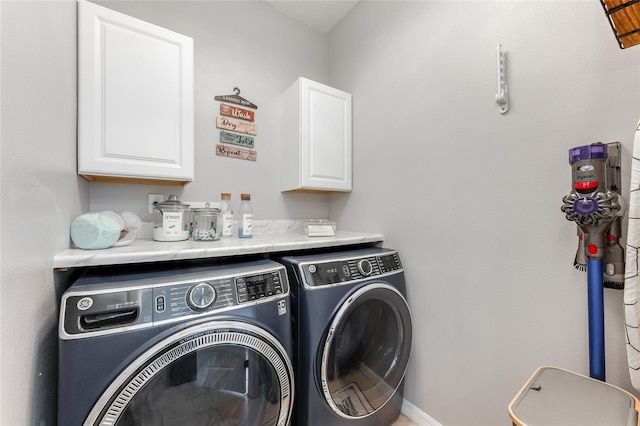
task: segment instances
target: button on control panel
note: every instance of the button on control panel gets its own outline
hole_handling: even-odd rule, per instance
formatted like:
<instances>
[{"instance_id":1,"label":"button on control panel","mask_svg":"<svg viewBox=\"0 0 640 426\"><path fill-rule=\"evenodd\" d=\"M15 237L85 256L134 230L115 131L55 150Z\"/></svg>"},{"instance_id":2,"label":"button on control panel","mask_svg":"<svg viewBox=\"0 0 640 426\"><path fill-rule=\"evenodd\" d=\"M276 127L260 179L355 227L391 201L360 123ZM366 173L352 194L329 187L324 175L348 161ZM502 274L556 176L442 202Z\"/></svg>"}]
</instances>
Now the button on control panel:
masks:
<instances>
[{"instance_id":1,"label":"button on control panel","mask_svg":"<svg viewBox=\"0 0 640 426\"><path fill-rule=\"evenodd\" d=\"M159 313L161 313L165 311L165 296L163 295L157 295L155 299L155 311Z\"/></svg>"},{"instance_id":2,"label":"button on control panel","mask_svg":"<svg viewBox=\"0 0 640 426\"><path fill-rule=\"evenodd\" d=\"M363 259L357 262L357 268L360 273L364 276L370 276L373 271L373 267L370 261L366 259Z\"/></svg>"},{"instance_id":3,"label":"button on control panel","mask_svg":"<svg viewBox=\"0 0 640 426\"><path fill-rule=\"evenodd\" d=\"M213 304L216 298L216 291L209 283L203 282L197 284L190 289L188 295L188 303L191 308L198 310L203 310L207 308Z\"/></svg>"}]
</instances>

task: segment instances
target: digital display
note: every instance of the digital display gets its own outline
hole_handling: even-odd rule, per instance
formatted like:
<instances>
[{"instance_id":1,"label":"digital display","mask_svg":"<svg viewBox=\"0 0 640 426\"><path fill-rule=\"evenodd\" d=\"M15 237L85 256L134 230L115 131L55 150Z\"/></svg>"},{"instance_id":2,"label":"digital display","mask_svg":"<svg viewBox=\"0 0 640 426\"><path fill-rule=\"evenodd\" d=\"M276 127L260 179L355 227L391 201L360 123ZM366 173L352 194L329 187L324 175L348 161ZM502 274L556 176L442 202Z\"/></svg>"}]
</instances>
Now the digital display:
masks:
<instances>
[{"instance_id":1,"label":"digital display","mask_svg":"<svg viewBox=\"0 0 640 426\"><path fill-rule=\"evenodd\" d=\"M280 277L278 273L266 273L268 274L255 275L236 278L236 289L239 303L255 300L283 293L282 285L280 281Z\"/></svg>"},{"instance_id":2,"label":"digital display","mask_svg":"<svg viewBox=\"0 0 640 426\"><path fill-rule=\"evenodd\" d=\"M341 262L327 262L310 265L307 269L309 274L308 281L310 285L322 285L338 283L346 281L348 279L345 275L345 264ZM348 274L348 268L346 270Z\"/></svg>"},{"instance_id":3,"label":"digital display","mask_svg":"<svg viewBox=\"0 0 640 426\"><path fill-rule=\"evenodd\" d=\"M253 300L257 297L261 297L273 295L275 291L273 281L270 275L264 274L266 275L259 275L255 276L245 277L245 281L247 286L247 291L249 296L249 300Z\"/></svg>"},{"instance_id":4,"label":"digital display","mask_svg":"<svg viewBox=\"0 0 640 426\"><path fill-rule=\"evenodd\" d=\"M399 265L398 266L398 262L396 262L395 256L389 255L391 256L381 256L380 258L383 264L385 270L387 271L396 269Z\"/></svg>"}]
</instances>

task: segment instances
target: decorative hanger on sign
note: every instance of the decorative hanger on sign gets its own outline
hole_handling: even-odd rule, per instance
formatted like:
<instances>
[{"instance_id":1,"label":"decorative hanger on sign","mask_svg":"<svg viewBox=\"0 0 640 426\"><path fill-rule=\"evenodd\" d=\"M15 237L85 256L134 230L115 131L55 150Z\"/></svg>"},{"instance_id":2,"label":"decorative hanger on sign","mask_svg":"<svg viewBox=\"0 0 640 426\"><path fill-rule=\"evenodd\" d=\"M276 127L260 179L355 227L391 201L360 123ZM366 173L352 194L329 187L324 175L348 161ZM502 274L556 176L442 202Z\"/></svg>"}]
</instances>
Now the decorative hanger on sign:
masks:
<instances>
[{"instance_id":1,"label":"decorative hanger on sign","mask_svg":"<svg viewBox=\"0 0 640 426\"><path fill-rule=\"evenodd\" d=\"M240 96L240 90L237 86L233 89L234 93L233 95L221 95L215 96L215 100L232 103L251 108L255 109L259 108L256 105Z\"/></svg>"}]
</instances>

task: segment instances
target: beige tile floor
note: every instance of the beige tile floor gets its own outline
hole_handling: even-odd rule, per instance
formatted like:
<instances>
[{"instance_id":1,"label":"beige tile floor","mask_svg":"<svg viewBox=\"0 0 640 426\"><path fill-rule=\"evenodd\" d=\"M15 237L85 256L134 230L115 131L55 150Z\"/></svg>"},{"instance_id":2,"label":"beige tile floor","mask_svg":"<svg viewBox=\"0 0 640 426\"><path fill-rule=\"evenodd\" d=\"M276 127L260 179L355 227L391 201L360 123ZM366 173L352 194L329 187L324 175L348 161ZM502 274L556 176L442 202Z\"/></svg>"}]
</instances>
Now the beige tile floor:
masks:
<instances>
[{"instance_id":1,"label":"beige tile floor","mask_svg":"<svg viewBox=\"0 0 640 426\"><path fill-rule=\"evenodd\" d=\"M409 419L403 415L398 416L400 417L390 426L417 426L417 424L413 422Z\"/></svg>"}]
</instances>

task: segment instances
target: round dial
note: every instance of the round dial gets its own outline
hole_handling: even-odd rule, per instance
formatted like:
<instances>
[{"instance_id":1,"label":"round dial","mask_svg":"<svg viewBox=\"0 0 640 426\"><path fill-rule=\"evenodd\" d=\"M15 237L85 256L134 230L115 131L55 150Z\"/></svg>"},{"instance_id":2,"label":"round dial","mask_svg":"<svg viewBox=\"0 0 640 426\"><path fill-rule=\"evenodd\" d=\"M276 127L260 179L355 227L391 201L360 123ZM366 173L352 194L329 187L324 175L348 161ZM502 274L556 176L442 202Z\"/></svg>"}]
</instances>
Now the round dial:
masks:
<instances>
[{"instance_id":1,"label":"round dial","mask_svg":"<svg viewBox=\"0 0 640 426\"><path fill-rule=\"evenodd\" d=\"M369 276L372 272L373 269L371 263L366 259L362 259L364 260L360 260L357 264L357 267L360 273L364 276Z\"/></svg>"},{"instance_id":2,"label":"round dial","mask_svg":"<svg viewBox=\"0 0 640 426\"><path fill-rule=\"evenodd\" d=\"M214 288L209 284L205 282L197 284L190 289L187 295L187 302L191 308L198 310L202 310L207 308L213 304L216 298L216 292Z\"/></svg>"}]
</instances>

